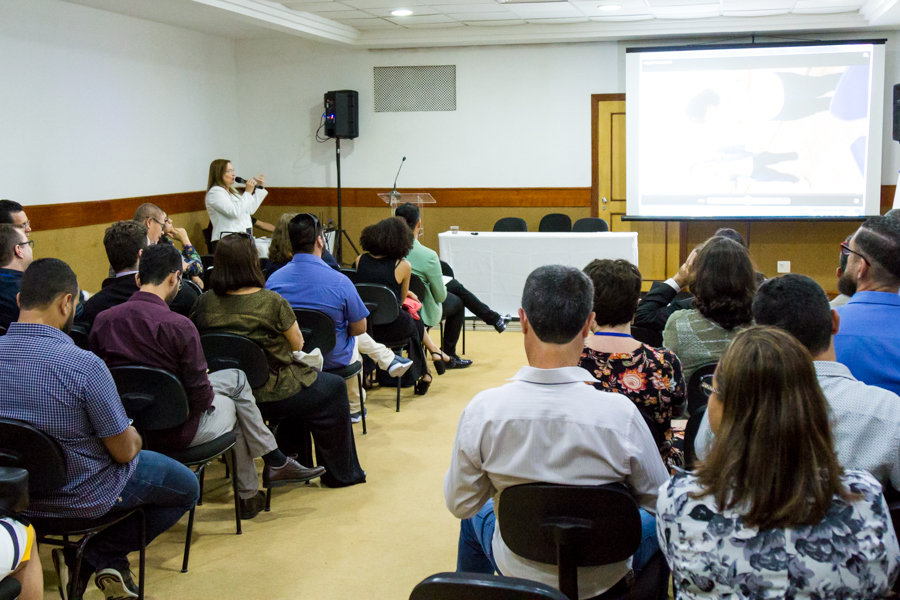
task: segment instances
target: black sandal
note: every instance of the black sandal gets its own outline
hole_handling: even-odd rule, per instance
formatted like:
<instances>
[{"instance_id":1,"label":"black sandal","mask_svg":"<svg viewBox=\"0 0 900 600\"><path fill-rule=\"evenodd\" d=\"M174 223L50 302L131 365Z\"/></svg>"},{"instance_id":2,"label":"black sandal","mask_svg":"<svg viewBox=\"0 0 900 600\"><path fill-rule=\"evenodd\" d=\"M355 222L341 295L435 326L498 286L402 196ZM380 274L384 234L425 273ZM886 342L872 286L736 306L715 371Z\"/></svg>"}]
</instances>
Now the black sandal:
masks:
<instances>
[{"instance_id":1,"label":"black sandal","mask_svg":"<svg viewBox=\"0 0 900 600\"><path fill-rule=\"evenodd\" d=\"M420 378L416 383L414 387L414 394L417 395L422 396L426 394L433 380L425 380L424 378Z\"/></svg>"},{"instance_id":2,"label":"black sandal","mask_svg":"<svg viewBox=\"0 0 900 600\"><path fill-rule=\"evenodd\" d=\"M429 351L431 355L433 364L438 375L443 375L446 371L446 364L449 360L445 361L443 357L446 355L443 351L437 352ZM434 360L436 356L440 356L440 360Z\"/></svg>"}]
</instances>

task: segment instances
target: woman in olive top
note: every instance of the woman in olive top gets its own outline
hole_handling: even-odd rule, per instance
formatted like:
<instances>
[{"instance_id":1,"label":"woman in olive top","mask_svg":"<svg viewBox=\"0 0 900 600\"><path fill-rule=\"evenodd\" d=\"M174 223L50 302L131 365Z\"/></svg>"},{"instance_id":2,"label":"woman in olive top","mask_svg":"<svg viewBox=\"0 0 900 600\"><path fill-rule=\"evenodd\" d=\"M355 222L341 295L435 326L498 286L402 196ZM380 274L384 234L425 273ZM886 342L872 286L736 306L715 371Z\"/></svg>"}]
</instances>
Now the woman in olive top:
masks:
<instances>
[{"instance_id":1,"label":"woman in olive top","mask_svg":"<svg viewBox=\"0 0 900 600\"><path fill-rule=\"evenodd\" d=\"M280 420L277 432L279 447L288 452L302 447L303 423L308 426L314 438L318 464L328 470L320 479L328 487L341 487L364 482L366 474L359 465L351 423L346 385L340 377L316 371L293 360L292 352L302 349L303 338L289 303L276 293L265 289L257 251L249 235L241 233L224 236L216 247L215 264L210 280L211 291L200 296L190 315L201 333L226 332L247 337L262 347L269 362L270 375L267 384L253 391L262 416L268 420Z\"/></svg>"}]
</instances>

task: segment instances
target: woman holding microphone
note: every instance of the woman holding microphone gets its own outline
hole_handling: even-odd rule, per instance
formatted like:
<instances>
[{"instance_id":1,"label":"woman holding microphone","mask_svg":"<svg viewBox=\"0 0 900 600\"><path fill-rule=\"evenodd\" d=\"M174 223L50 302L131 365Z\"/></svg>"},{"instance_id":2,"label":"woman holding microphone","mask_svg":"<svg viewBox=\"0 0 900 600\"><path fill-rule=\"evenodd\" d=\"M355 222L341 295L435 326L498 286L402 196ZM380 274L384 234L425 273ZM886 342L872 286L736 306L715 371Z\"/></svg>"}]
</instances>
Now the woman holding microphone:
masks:
<instances>
[{"instance_id":1,"label":"woman holding microphone","mask_svg":"<svg viewBox=\"0 0 900 600\"><path fill-rule=\"evenodd\" d=\"M206 206L213 227L210 252L214 252L218 240L229 233L242 232L251 233L253 225L251 216L259 207L268 193L263 187L265 178L261 174L246 181L244 193L240 194L234 186L236 176L231 162L226 159L215 159L210 165L207 191L205 201Z\"/></svg>"}]
</instances>

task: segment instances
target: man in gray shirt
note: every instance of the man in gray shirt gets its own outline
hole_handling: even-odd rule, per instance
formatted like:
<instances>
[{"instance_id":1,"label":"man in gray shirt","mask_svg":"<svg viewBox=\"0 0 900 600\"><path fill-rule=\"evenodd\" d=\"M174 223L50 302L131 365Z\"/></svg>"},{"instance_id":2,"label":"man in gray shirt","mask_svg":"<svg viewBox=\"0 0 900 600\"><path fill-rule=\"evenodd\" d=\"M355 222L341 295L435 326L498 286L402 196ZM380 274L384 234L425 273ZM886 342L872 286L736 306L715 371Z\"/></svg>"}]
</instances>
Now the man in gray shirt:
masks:
<instances>
[{"instance_id":1,"label":"man in gray shirt","mask_svg":"<svg viewBox=\"0 0 900 600\"><path fill-rule=\"evenodd\" d=\"M847 367L836 360L833 337L839 330L840 320L837 312L829 307L827 295L815 281L806 276L791 274L766 281L754 297L752 309L755 323L778 327L795 336L811 352L819 384L829 405L832 418L832 433L839 461L846 468L870 471L885 487L900 489L900 398L892 392L862 383L855 378ZM703 459L713 438L705 415L694 444L697 456Z\"/></svg>"}]
</instances>

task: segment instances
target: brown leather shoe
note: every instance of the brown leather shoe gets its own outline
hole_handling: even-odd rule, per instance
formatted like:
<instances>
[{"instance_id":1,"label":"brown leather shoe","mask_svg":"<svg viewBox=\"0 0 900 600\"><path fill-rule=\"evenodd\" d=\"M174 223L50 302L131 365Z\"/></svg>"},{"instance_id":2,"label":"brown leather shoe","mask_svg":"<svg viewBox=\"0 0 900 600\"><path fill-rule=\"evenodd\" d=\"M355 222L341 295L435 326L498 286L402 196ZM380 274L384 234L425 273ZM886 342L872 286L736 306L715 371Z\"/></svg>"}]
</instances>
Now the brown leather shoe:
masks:
<instances>
[{"instance_id":1,"label":"brown leather shoe","mask_svg":"<svg viewBox=\"0 0 900 600\"><path fill-rule=\"evenodd\" d=\"M320 467L308 468L302 465L292 458L287 456L287 463L281 467L265 467L263 474L263 487L276 487L287 484L304 482L319 477L325 473L325 467Z\"/></svg>"},{"instance_id":2,"label":"brown leather shoe","mask_svg":"<svg viewBox=\"0 0 900 600\"><path fill-rule=\"evenodd\" d=\"M265 508L266 496L265 492L259 491L254 497L247 499L240 499L241 520L246 520L253 519L259 512Z\"/></svg>"}]
</instances>

